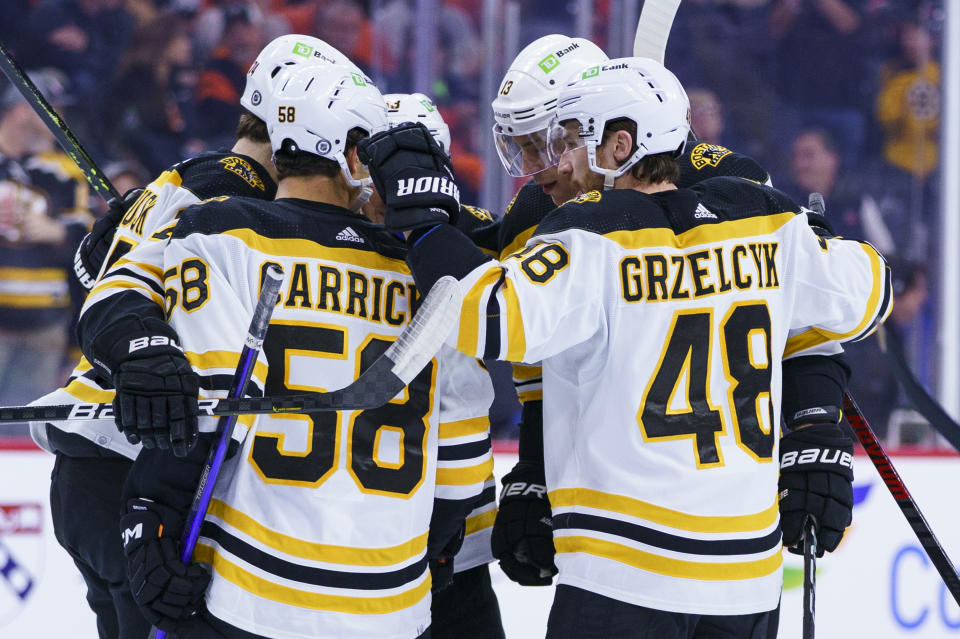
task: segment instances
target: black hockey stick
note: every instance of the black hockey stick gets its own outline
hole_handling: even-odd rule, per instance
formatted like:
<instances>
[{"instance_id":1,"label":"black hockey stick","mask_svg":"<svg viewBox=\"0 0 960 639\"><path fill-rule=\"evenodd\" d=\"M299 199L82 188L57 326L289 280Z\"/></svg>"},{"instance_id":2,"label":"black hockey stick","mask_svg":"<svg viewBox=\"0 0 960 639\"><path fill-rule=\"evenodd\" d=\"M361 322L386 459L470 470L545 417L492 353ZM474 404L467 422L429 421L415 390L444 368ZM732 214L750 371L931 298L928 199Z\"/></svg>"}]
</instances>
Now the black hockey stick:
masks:
<instances>
[{"instance_id":1,"label":"black hockey stick","mask_svg":"<svg viewBox=\"0 0 960 639\"><path fill-rule=\"evenodd\" d=\"M243 397L248 386L266 334L283 278L283 270L275 266L270 266L265 274L233 379L229 397L234 398ZM181 563L188 564L191 560L204 518L236 425L237 416L225 416L218 419L216 444L211 449L202 471L186 522L181 551ZM156 639L164 639L167 632L157 629Z\"/></svg>"},{"instance_id":2,"label":"black hockey stick","mask_svg":"<svg viewBox=\"0 0 960 639\"><path fill-rule=\"evenodd\" d=\"M953 597L960 605L960 576L913 499L885 451L855 402L849 393L844 393L843 408L845 417L854 431L910 526Z\"/></svg>"},{"instance_id":3,"label":"black hockey stick","mask_svg":"<svg viewBox=\"0 0 960 639\"><path fill-rule=\"evenodd\" d=\"M438 351L458 319L462 296L457 279L446 275L435 283L408 326L377 360L352 383L341 389L324 393L313 393L257 398L230 398L198 401L200 414L206 416L308 412L365 409L382 406L401 391L424 367ZM113 418L112 403L84 403L68 405L0 407L0 423L31 421L63 421Z\"/></svg>"},{"instance_id":4,"label":"black hockey stick","mask_svg":"<svg viewBox=\"0 0 960 639\"><path fill-rule=\"evenodd\" d=\"M61 117L49 103L2 43L0 43L0 66L5 74L47 126L64 150L78 166L93 189L107 202L111 199L123 199L119 193L102 172Z\"/></svg>"},{"instance_id":5,"label":"black hockey stick","mask_svg":"<svg viewBox=\"0 0 960 639\"><path fill-rule=\"evenodd\" d=\"M811 515L807 515L804 521L803 551L804 561L803 596L803 616L802 635L803 639L814 639L815 629L815 598L816 576L816 559L818 548L818 541L816 535L816 519Z\"/></svg>"}]
</instances>

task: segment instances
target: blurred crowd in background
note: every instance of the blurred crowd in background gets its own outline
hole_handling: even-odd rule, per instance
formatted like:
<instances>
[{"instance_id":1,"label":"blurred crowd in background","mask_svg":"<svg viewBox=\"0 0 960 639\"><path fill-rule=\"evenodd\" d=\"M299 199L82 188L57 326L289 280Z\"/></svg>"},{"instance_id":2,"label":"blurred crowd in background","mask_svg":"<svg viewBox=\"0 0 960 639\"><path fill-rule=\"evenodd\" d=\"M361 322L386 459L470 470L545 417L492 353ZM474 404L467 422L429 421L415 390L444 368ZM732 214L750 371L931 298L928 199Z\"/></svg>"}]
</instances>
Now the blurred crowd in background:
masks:
<instances>
[{"instance_id":1,"label":"blurred crowd in background","mask_svg":"<svg viewBox=\"0 0 960 639\"><path fill-rule=\"evenodd\" d=\"M943 0L682 0L664 60L688 89L697 136L753 156L770 170L774 185L804 204L813 190L825 195L828 216L840 235L869 240L890 260L895 278L896 304L882 340L876 336L848 348L852 390L876 430L897 443L935 443L886 367L892 344L929 390L936 365L936 291L938 261L940 108L940 34ZM24 66L120 192L145 184L173 163L205 150L232 146L246 70L264 44L280 34L299 32L325 39L366 70L385 93L426 89L451 128L453 161L464 199L502 213L508 202L491 201L483 187L485 175L503 170L489 151L489 96L484 94L484 72L494 64L498 81L513 55L489 50L491 22L523 45L547 33L583 34L606 48L625 0L367 0L3 0L0 4L0 41ZM74 247L104 205L89 193L82 178L14 88L0 81L0 405L23 404L61 384L77 359L72 323L84 293L70 282ZM515 434L516 406L507 372L499 385L493 429L502 438ZM425 41L417 32L428 14L435 37ZM429 60L429 86L423 88L422 63Z\"/></svg>"}]
</instances>

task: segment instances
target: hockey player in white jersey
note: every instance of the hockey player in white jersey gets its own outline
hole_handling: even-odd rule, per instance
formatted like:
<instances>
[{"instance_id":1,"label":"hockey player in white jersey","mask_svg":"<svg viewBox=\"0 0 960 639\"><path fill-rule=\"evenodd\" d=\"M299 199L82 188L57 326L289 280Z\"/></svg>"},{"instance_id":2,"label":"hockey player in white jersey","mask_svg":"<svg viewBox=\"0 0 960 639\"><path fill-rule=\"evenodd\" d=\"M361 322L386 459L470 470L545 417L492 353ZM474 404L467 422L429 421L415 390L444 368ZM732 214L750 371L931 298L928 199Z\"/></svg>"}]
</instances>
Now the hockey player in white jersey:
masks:
<instances>
[{"instance_id":1,"label":"hockey player in white jersey","mask_svg":"<svg viewBox=\"0 0 960 639\"><path fill-rule=\"evenodd\" d=\"M125 548L135 596L158 624L184 638L226 635L295 638L379 637L413 639L430 632L431 560L451 557L459 545L465 520L493 469L486 423L493 385L473 359L447 348L398 397L382 407L368 410L268 416L242 421L248 430L237 455L220 476L194 557L213 568L209 578L195 565L179 568L177 545L198 474L202 445L181 460L160 449L141 451L127 482L128 507L122 529L143 531L142 536L128 535ZM404 243L357 212L368 179L354 147L360 138L386 128L386 109L381 94L360 75L340 65L296 69L269 100L270 133L279 175L277 199L271 203L245 198L215 199L183 211L162 251L165 280L169 319L191 364L201 368L227 354L242 344L247 314L253 309L263 268L279 263L287 274L253 379L268 394L344 387L376 359L412 318L418 295L404 260ZM225 388L218 386L204 395L222 396ZM433 573L438 583L450 576Z\"/></svg>"},{"instance_id":2,"label":"hockey player in white jersey","mask_svg":"<svg viewBox=\"0 0 960 639\"><path fill-rule=\"evenodd\" d=\"M485 482L483 491L472 512L467 517L463 544L454 561L454 575L452 584L433 596L431 638L436 639L503 639L504 633L497 597L492 587L488 565L494 559L491 550L491 531L496 512L496 487L492 472ZM392 127L409 122L422 122L442 151L449 156L451 144L449 128L431 99L422 93L406 94L385 94L388 124ZM490 212L462 203L457 227L478 246L495 254L498 225ZM375 193L363 210L374 221L382 222L385 210L382 199Z\"/></svg>"},{"instance_id":3,"label":"hockey player in white jersey","mask_svg":"<svg viewBox=\"0 0 960 639\"><path fill-rule=\"evenodd\" d=\"M163 280L160 263L150 264L135 247L167 240L164 230L185 207L211 197L232 196L273 199L276 179L262 99L281 70L300 64L350 63L338 51L314 37L292 34L278 38L266 46L251 67L241 103L246 110L238 122L237 141L232 149L201 154L172 166L143 189L127 196L127 203L114 203L109 213L97 222L76 253L75 269L82 285L94 289L87 299L81 332L94 338L98 335L97 322L130 321L163 324ZM74 559L87 585L88 601L96 614L100 637L145 637L150 627L133 600L127 585L122 547L115 532L122 509L120 491L131 464L140 449L137 419L127 418L127 441L111 418L106 420L31 424L31 433L39 445L57 456L51 484L52 516L57 538ZM89 351L91 339L87 341L89 358L82 358L65 386L34 402L59 404L114 401L113 377L106 369L93 367L89 361L102 361L113 370L120 363ZM147 445L173 446L178 453L184 453L190 440L182 436L172 440L147 419L143 435ZM182 383L195 386L198 382L192 370L181 365ZM109 336L97 343L105 347L111 345Z\"/></svg>"},{"instance_id":4,"label":"hockey player in white jersey","mask_svg":"<svg viewBox=\"0 0 960 639\"><path fill-rule=\"evenodd\" d=\"M687 98L675 77L652 60L623 59L589 67L560 94L558 132L568 150L560 162L606 190L592 190L548 215L521 253L496 263L479 252L447 222L444 196L409 198L397 186L397 171L417 145L406 143L413 130L398 128L363 143L360 150L386 200L388 226L410 226L408 261L421 287L448 273L459 277L465 294L459 330L449 339L464 353L513 361L544 361L544 454L560 576L547 637L770 637L776 634L782 570L777 458L785 452L783 477L801 476L808 480L788 486L808 511L842 531L850 519L832 492L843 493L852 479L852 446L835 425L821 424L779 436L783 354L831 341L866 337L890 312L891 293L884 260L868 244L817 235L804 211L776 190L737 178L714 178L688 189L676 189L677 161L689 131ZM802 449L819 461L803 465L786 463Z\"/></svg>"}]
</instances>

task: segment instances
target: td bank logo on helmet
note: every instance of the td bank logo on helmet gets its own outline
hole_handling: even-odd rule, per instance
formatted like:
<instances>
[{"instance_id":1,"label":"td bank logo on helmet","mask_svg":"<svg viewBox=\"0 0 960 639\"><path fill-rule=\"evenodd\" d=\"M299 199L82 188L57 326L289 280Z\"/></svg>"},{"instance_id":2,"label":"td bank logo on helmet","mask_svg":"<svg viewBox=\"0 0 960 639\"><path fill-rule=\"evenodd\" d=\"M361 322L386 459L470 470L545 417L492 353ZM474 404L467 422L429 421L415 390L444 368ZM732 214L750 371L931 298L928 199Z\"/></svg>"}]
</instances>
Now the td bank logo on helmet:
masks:
<instances>
[{"instance_id":1,"label":"td bank logo on helmet","mask_svg":"<svg viewBox=\"0 0 960 639\"><path fill-rule=\"evenodd\" d=\"M429 192L439 193L453 197L458 201L460 196L458 188L454 182L444 177L422 177L418 178L408 178L398 180L397 196L401 197L413 194Z\"/></svg>"},{"instance_id":2,"label":"td bank logo on helmet","mask_svg":"<svg viewBox=\"0 0 960 639\"><path fill-rule=\"evenodd\" d=\"M600 72L624 69L630 68L626 62L614 65L596 65L589 68L584 71L581 76L581 79L588 79L597 76Z\"/></svg>"},{"instance_id":3,"label":"td bank logo on helmet","mask_svg":"<svg viewBox=\"0 0 960 639\"><path fill-rule=\"evenodd\" d=\"M538 66L547 74L553 71L560 63L560 58L579 48L579 44L573 41L569 46L546 56L542 60L538 62Z\"/></svg>"}]
</instances>

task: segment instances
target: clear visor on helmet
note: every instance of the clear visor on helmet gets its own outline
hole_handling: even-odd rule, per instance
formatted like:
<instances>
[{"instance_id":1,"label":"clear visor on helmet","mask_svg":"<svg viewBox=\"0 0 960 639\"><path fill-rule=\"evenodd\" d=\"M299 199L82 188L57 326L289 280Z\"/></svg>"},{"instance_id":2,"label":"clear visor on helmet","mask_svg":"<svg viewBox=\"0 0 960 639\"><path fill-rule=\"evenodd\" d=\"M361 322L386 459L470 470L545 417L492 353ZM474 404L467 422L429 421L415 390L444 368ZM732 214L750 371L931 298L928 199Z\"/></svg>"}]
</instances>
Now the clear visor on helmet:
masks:
<instances>
[{"instance_id":1,"label":"clear visor on helmet","mask_svg":"<svg viewBox=\"0 0 960 639\"><path fill-rule=\"evenodd\" d=\"M575 119L570 119L561 124L555 116L546 129L547 137L548 161L554 164L558 164L563 154L570 151L574 151L585 146L588 139L594 135L591 129L584 130L580 122Z\"/></svg>"},{"instance_id":2,"label":"clear visor on helmet","mask_svg":"<svg viewBox=\"0 0 960 639\"><path fill-rule=\"evenodd\" d=\"M561 149L558 154L550 150L548 143L548 128L542 129L526 134L513 135L503 132L500 125L495 125L493 130L496 148L502 163L508 174L514 177L531 176L556 165L556 161L549 158L563 154Z\"/></svg>"}]
</instances>

